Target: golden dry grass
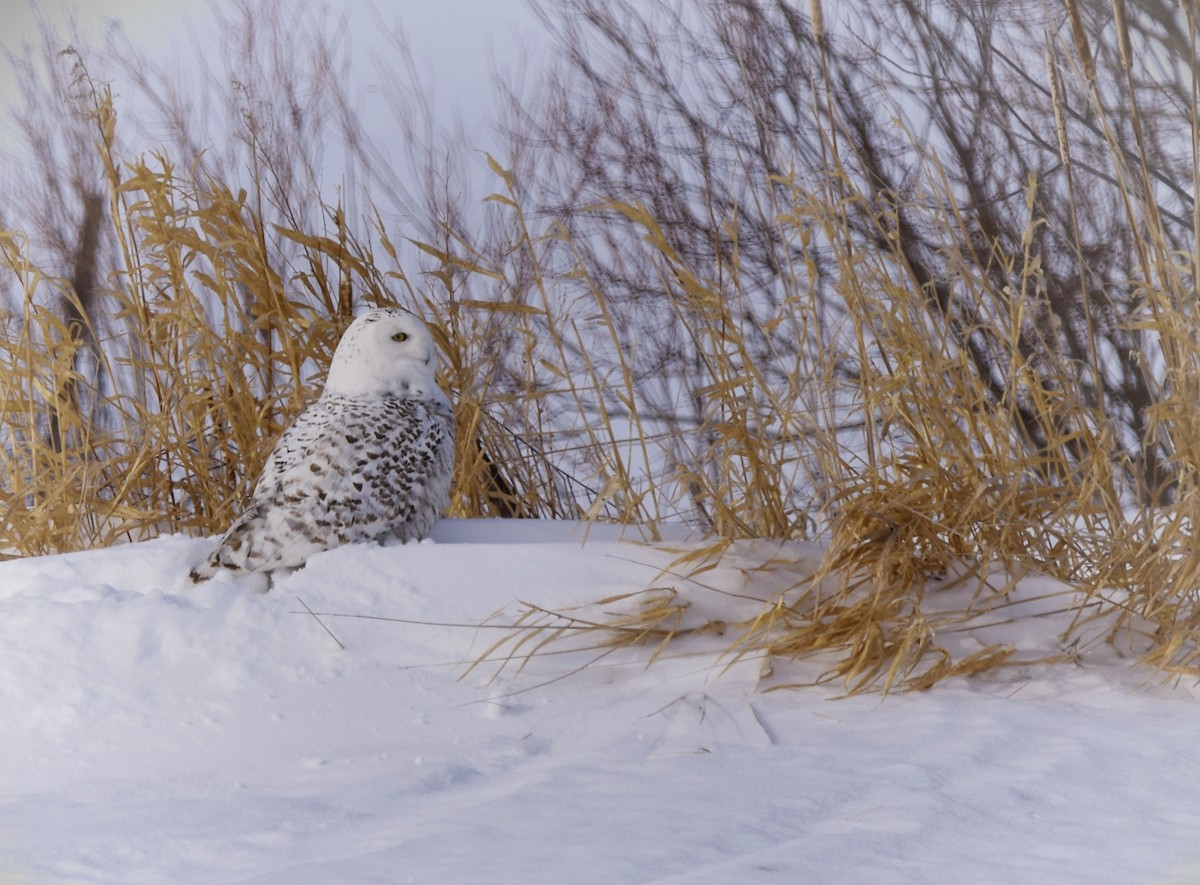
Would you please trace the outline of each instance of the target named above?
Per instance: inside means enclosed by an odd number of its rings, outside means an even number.
[[[928,688],[944,678],[981,672],[1009,662],[1014,647],[1000,642],[955,660],[937,641],[938,632],[964,622],[1005,624],[1008,592],[1024,574],[1046,574],[1073,588],[1060,607],[1076,612],[1075,625],[1042,660],[1076,660],[1075,644],[1082,630],[1103,626],[1111,643],[1161,669],[1165,678],[1200,676],[1200,566],[1194,552],[1200,492],[1200,337],[1195,332],[1193,257],[1173,254],[1145,167],[1120,142],[1093,82],[1094,69],[1077,8],[1068,2],[1078,63],[1094,118],[1106,134],[1140,263],[1128,284],[1142,296],[1140,310],[1123,321],[1155,342],[1156,354],[1139,354],[1157,397],[1147,412],[1149,446],[1168,438],[1170,490],[1132,464],[1114,439],[1114,423],[1088,390],[1088,379],[1103,375],[1105,357],[1093,342],[1087,361],[1018,359],[1044,295],[1042,258],[1033,248],[1037,181],[1021,182],[1029,214],[1023,252],[960,252],[961,286],[990,285],[975,269],[997,262],[1018,285],[976,303],[990,306],[965,331],[928,309],[933,293],[911,270],[895,218],[875,214],[878,240],[893,247],[865,251],[846,223],[848,202],[877,213],[878,195],[859,192],[849,176],[835,176],[815,188],[790,181],[793,202],[779,211],[780,237],[803,239],[823,230],[837,265],[836,300],[848,308],[838,346],[827,338],[817,360],[766,381],[766,366],[750,356],[728,292],[713,286],[714,270],[690,267],[642,206],[612,206],[638,225],[662,270],[662,287],[688,308],[677,314],[707,356],[700,388],[711,400],[701,437],[714,442],[683,483],[704,507],[717,536],[706,549],[691,551],[675,564],[686,581],[720,564],[731,538],[799,536],[807,516],[787,492],[801,477],[820,505],[815,521],[828,549],[819,567],[769,599],[755,618],[724,624],[728,655],[794,659],[833,653],[837,661],[825,676],[843,681],[848,691]],[[683,593],[665,607],[652,603],[583,624],[573,614],[526,606],[514,621],[519,630],[488,652],[507,662],[584,633],[591,644],[648,642],[659,655],[689,604]],[[972,244],[953,186],[931,156],[924,173],[949,244]],[[1013,355],[1003,372],[1001,397],[961,345],[964,335],[984,335],[994,352]],[[939,576],[961,569],[976,587],[966,610],[948,612],[926,598],[946,589]],[[801,325],[820,308],[796,275],[776,322]],[[849,447],[831,429],[847,397],[864,420],[863,434]],[[1060,72],[1053,61],[1047,69],[1057,120],[1063,120]],[[1072,162],[1065,124],[1055,133],[1068,173]],[[849,362],[858,370],[850,382],[833,368]],[[763,569],[794,565],[785,555]]]

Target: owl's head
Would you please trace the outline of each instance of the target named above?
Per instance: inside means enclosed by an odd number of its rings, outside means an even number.
[[[354,396],[395,396],[414,399],[447,401],[436,381],[436,361],[433,341],[426,327],[416,316],[400,308],[375,308],[357,318],[347,329],[336,348],[325,385],[325,392]]]

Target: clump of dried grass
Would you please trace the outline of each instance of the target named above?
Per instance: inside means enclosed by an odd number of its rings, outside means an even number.
[[[930,687],[941,679],[984,671],[1011,661],[1014,647],[998,642],[955,660],[937,638],[940,631],[968,621],[1004,623],[1007,593],[1027,573],[1048,574],[1077,589],[1063,605],[1076,611],[1076,623],[1046,659],[1067,659],[1082,630],[1106,624],[1109,638],[1171,674],[1200,676],[1200,576],[1194,556],[1200,404],[1200,340],[1195,333],[1193,258],[1178,257],[1155,197],[1146,155],[1128,149],[1098,92],[1078,8],[1068,2],[1082,95],[1105,137],[1137,265],[1126,284],[1140,293],[1135,311],[1109,326],[1153,347],[1132,357],[1155,400],[1137,418],[1148,426],[1137,461],[1097,391],[1120,356],[1093,338],[1078,354],[1059,350],[1036,230],[1050,221],[1037,210],[1059,196],[1038,194],[1038,179],[1012,183],[1025,191],[1026,229],[1014,251],[999,239],[985,243],[962,221],[970,213],[934,156],[924,156],[920,213],[935,227],[957,278],[932,281],[916,265],[906,239],[907,210],[898,194],[873,191],[839,169],[837,133],[827,133],[832,173],[815,185],[786,178],[793,201],[778,212],[778,237],[809,243],[819,230],[834,270],[834,302],[845,307],[836,334],[813,338],[798,330],[791,364],[780,370],[751,345],[736,268],[696,268],[648,210],[625,203],[609,205],[643,234],[646,252],[677,318],[701,354],[687,391],[703,400],[689,458],[678,461],[679,480],[718,538],[677,563],[697,575],[720,564],[732,537],[797,537],[812,517],[829,546],[819,567],[766,601],[758,617],[728,623],[729,653],[793,659],[834,654],[830,675],[852,690]],[[641,634],[625,630],[623,615],[579,626],[591,642],[624,644],[638,636],[661,653],[661,637],[674,635],[680,612],[675,606]],[[805,283],[817,274],[784,274],[781,310],[765,322],[803,324],[826,306]],[[1059,68],[1047,68],[1070,201],[1076,200]],[[962,570],[976,586],[967,610],[949,611],[929,598],[945,590],[941,575]],[[518,634],[491,651],[509,655],[536,637],[538,650],[565,637],[524,621]],[[993,289],[966,318],[940,302],[950,287]],[[1117,303],[1101,291],[1084,302],[1082,324],[1090,331],[1089,309],[1111,313]],[[815,515],[796,504],[797,487],[812,491]],[[847,415],[861,421],[861,434],[846,446]],[[1064,237],[1079,242],[1077,211]],[[1136,113],[1141,97],[1130,82],[1127,98]],[[1079,273],[1086,291],[1091,284],[1081,251]]]
[[[724,624],[734,659],[753,654],[792,659],[833,653],[839,659],[828,675],[844,680],[850,690],[928,687],[943,678],[986,670],[1007,661],[1013,649],[997,644],[955,661],[936,641],[937,629],[986,614],[1002,602],[1015,576],[1035,568],[1064,578],[1078,578],[1094,563],[1120,514],[1118,478],[1108,467],[1102,417],[1049,390],[1043,379],[1016,365],[1009,380],[1014,401],[998,404],[963,353],[930,326],[921,289],[895,274],[896,254],[855,255],[853,236],[832,241],[844,264],[839,284],[850,329],[840,340],[858,345],[857,353],[831,346],[812,361],[797,360],[783,371],[751,357],[748,335],[729,306],[746,293],[718,291],[674,249],[654,219],[640,207],[619,205],[614,208],[643,227],[647,247],[663,269],[662,284],[691,336],[702,343],[704,375],[689,380],[704,398],[704,422],[682,443],[704,446],[679,462],[672,477],[710,521],[717,537],[674,563],[686,583],[720,565],[733,538],[802,538],[810,512],[796,508],[794,489],[807,486],[817,495],[827,549],[821,564],[767,599],[758,615]],[[508,635],[483,655],[509,663],[568,640],[613,647],[650,643],[658,656],[668,640],[709,627],[679,628],[690,601],[682,593],[666,606],[640,599],[634,610],[583,618],[526,604]],[[929,613],[923,603],[924,594],[938,592],[940,576],[967,563],[979,586],[967,611]],[[782,216],[783,236],[806,229],[814,220],[830,229],[839,219],[828,214],[831,201],[796,187],[794,206]],[[1061,434],[1032,441],[1013,433],[1016,398]],[[818,309],[797,288],[781,304],[777,321],[797,323]],[[828,415],[862,414],[862,438],[846,447]],[[760,565],[763,574],[795,566],[786,553]],[[849,361],[857,367],[851,386],[832,369]],[[997,335],[1019,327],[1019,318],[995,317]],[[1010,575],[994,587],[997,571]]]

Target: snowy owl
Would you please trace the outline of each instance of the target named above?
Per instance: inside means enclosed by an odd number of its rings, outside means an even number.
[[[435,353],[430,333],[416,316],[397,308],[376,308],[355,320],[345,332],[336,349],[321,397],[301,414],[277,442],[256,485],[249,506],[221,538],[208,560],[190,573],[194,582],[212,578],[221,568],[243,573],[299,568],[312,554],[344,544],[395,537],[403,541],[425,538],[448,501],[454,455],[454,425],[450,402],[435,381]]]

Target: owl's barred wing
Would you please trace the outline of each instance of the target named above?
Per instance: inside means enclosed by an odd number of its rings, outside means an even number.
[[[360,411],[342,397],[322,397],[302,413],[277,441],[267,459],[255,487],[252,498],[256,499],[262,494],[267,494],[273,489],[277,489],[283,476],[293,467],[311,458],[330,444],[330,432],[347,410]]]
[[[281,439],[269,459],[273,469],[265,471],[254,492],[254,499],[267,498],[359,522],[363,520],[406,521],[417,502],[413,495],[444,478],[447,493],[451,462],[443,457],[452,443],[453,429],[448,410],[441,411],[424,402],[394,398],[361,400],[333,396],[305,414]]]
[[[311,554],[345,543],[393,536],[405,540],[425,537],[448,500],[453,461],[453,422],[448,408],[435,403],[397,398],[365,398],[334,396],[322,398],[301,416],[276,444],[246,512],[231,526],[204,567],[193,574],[201,580],[221,568],[250,571],[300,567]]]
[[[304,541],[304,534],[279,523],[287,521],[277,503],[269,500],[254,501],[227,531],[207,561],[190,572],[193,581],[207,580],[222,568],[242,572],[271,568],[294,568],[302,565],[308,556],[327,548],[327,546]]]

